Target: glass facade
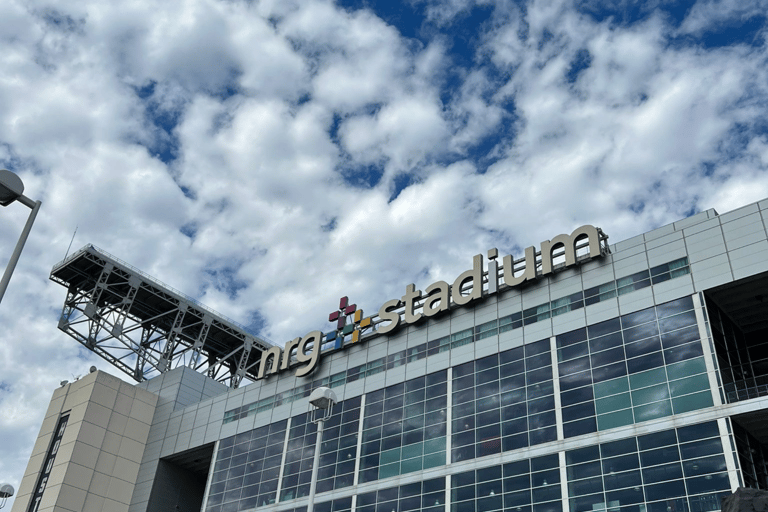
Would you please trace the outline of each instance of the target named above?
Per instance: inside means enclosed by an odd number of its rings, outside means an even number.
[[[451,512],[490,512],[500,510],[509,510],[517,512],[557,512],[562,511],[559,463],[557,454],[513,462],[460,473],[452,476]]]
[[[601,510],[629,512],[654,512],[685,511],[698,512],[720,510],[721,497],[730,494],[731,485],[717,422],[708,422],[682,428],[665,430],[646,435],[586,447],[566,452],[570,512],[581,512]]]
[[[512,330],[521,328],[575,310],[645,288],[662,282],[689,274],[690,270],[687,258],[681,258],[644,271],[582,291],[515,313],[501,317],[395,353],[306,384],[239,407],[225,412],[224,423],[233,422],[264,411],[308,397],[312,390],[320,386],[337,387],[443,352]]]
[[[712,406],[713,401],[692,300],[689,296],[681,299],[596,324],[557,336],[558,367],[564,434],[566,438]]]
[[[546,339],[470,362],[453,368],[452,421],[452,460],[455,462],[552,441],[557,439],[550,341]]]
[[[317,490],[318,508],[329,511],[377,511],[447,510],[445,489],[449,489],[451,512],[507,510],[523,512],[555,512],[567,501],[570,512],[600,511],[655,512],[717,510],[720,497],[731,489],[717,421],[675,429],[562,451],[556,447],[569,438],[597,433],[713,406],[714,402],[693,298],[686,297],[503,351],[421,377],[410,379],[335,404],[323,432]],[[275,505],[278,510],[292,510],[289,503],[308,494],[317,429],[308,414],[303,414],[223,440],[219,446],[206,512],[224,512]],[[500,318],[374,361],[383,371],[415,359],[474,342],[511,324]],[[383,487],[342,498],[321,501],[326,493],[379,481]],[[512,452],[536,448],[550,454],[491,464],[481,462]],[[436,468],[445,476],[387,487],[388,481]],[[650,270],[644,278],[615,282],[613,294],[628,286],[645,287],[655,276]],[[656,275],[668,280],[685,265]],[[451,472],[468,463],[476,467]]]
[[[365,418],[363,426],[360,482],[368,482],[443,465],[446,461],[447,386],[445,370],[407,381],[366,395]]]

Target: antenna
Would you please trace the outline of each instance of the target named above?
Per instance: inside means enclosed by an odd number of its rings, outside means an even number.
[[[77,225],[74,232],[74,233],[67,250],[65,255],[64,259],[66,259],[70,250],[76,234],[78,227]]]

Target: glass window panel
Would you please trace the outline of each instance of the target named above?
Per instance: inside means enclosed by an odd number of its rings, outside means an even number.
[[[603,493],[592,495],[569,499],[570,512],[589,512],[605,510],[605,499]]]
[[[637,453],[632,453],[603,460],[602,465],[604,473],[609,474],[617,473],[634,469],[639,468],[639,461]]]
[[[647,512],[670,512],[670,510],[674,512],[688,512],[688,500],[684,498],[680,498],[678,499],[669,499],[669,500],[646,504],[646,508]],[[716,508],[711,510],[717,510]]]
[[[557,439],[557,430],[553,425],[552,427],[544,428],[539,429],[530,431],[529,434],[530,444],[534,445],[554,441]]]
[[[631,424],[634,422],[632,409],[625,409],[627,410],[618,411],[599,415],[596,417],[598,429],[600,431],[627,425]]]
[[[588,343],[585,341],[558,349],[558,361],[565,361],[579,357],[588,355],[589,350]]]
[[[611,348],[620,347],[623,343],[622,333],[620,331],[597,338],[591,338],[589,341],[590,350],[593,352],[597,352]]]
[[[527,399],[532,400],[536,398],[548,395],[552,395],[554,392],[554,386],[552,380],[541,382],[533,385],[529,385],[526,390],[527,394]]]
[[[666,373],[664,368],[660,368],[635,374],[630,376],[630,384],[633,390],[656,385],[666,382]]]
[[[530,490],[529,490],[515,492],[505,493],[504,498],[504,507],[512,510],[516,510],[516,507],[522,507],[531,503],[531,494]]]
[[[706,374],[700,374],[684,379],[669,382],[671,396],[675,397],[709,389],[709,381]]]
[[[616,348],[602,351],[591,355],[592,367],[599,367],[624,360],[624,348],[618,347]]]
[[[588,326],[587,328],[590,338],[595,338],[619,331],[621,330],[620,318],[614,318],[609,320]]]
[[[525,386],[525,376],[523,373],[507,376],[505,373],[506,365],[501,368],[501,390],[507,390],[520,388]]]
[[[667,383],[657,385],[644,388],[635,391],[634,389],[631,393],[634,406],[648,404],[653,402],[657,402],[661,400],[665,400],[669,398],[669,391]]]
[[[534,458],[530,460],[531,472],[537,472],[544,471],[548,469],[558,468],[559,464],[559,456],[555,454],[548,455]],[[555,477],[550,477],[550,481],[553,482]],[[557,481],[559,481],[559,477],[557,477]]]
[[[476,384],[482,384],[496,380],[498,380],[499,376],[499,371],[498,367],[494,367],[489,369],[476,373]]]
[[[542,340],[524,345],[524,352],[526,357],[544,353],[550,351],[550,344],[549,339]]]
[[[531,371],[526,371],[526,381],[528,385],[541,382],[552,378],[552,371],[550,366],[543,368]]]
[[[635,418],[635,422],[639,422],[662,417],[668,416],[672,414],[672,408],[669,400],[661,401],[646,405],[637,406],[633,408]]]
[[[643,469],[642,471],[643,479],[646,484],[653,483],[682,478],[683,474],[681,465],[678,461],[673,463],[661,465]]]
[[[588,446],[580,449],[572,450],[566,452],[566,462],[568,466],[599,459],[600,455],[600,451],[599,446]]]
[[[633,453],[637,451],[637,443],[635,438],[630,438],[601,444],[600,449],[603,457],[607,458],[629,453]]]
[[[621,316],[621,324],[624,330],[656,320],[656,314],[654,308],[648,308],[637,312]]]
[[[638,437],[638,442],[640,450],[649,450],[655,448],[676,444],[677,442],[677,438],[675,430],[667,430],[665,431],[657,432],[653,434],[646,435]]]
[[[624,505],[643,502],[644,500],[642,488],[638,486],[639,487],[629,488],[617,491],[607,492],[606,497],[609,504],[613,504]]]
[[[632,404],[629,393],[624,393],[616,395],[602,399],[595,400],[595,412],[598,414],[604,414],[630,408]]]
[[[647,467],[669,463],[679,461],[680,459],[677,445],[675,445],[655,449],[644,452],[640,452],[640,457],[643,467]]]
[[[529,425],[529,429],[532,430],[544,427],[555,424],[555,413],[556,412],[552,411],[547,412],[529,416],[528,419]]]
[[[561,405],[565,406],[571,405],[594,399],[593,398],[593,392],[592,387],[588,386],[561,393]]]
[[[680,443],[685,443],[691,441],[715,437],[719,437],[720,435],[719,429],[716,421],[711,421],[709,422],[701,423],[685,427],[681,427],[677,429],[678,438]]]
[[[627,377],[622,377],[615,379],[594,384],[594,394],[596,399],[620,393],[629,391],[629,381]]]
[[[686,477],[702,475],[726,470],[726,462],[723,455],[715,455],[712,456],[689,460],[683,462],[683,469]]]
[[[535,414],[549,410],[553,410],[555,407],[554,395],[550,395],[548,396],[528,401],[528,414]]]
[[[595,404],[592,402],[587,402],[576,405],[562,408],[563,421],[566,422],[583,418],[595,415]]]
[[[680,451],[683,459],[688,459],[710,455],[723,453],[721,441],[718,437],[709,439],[680,445]]]
[[[688,377],[688,376],[706,372],[706,368],[703,357],[667,365],[667,372],[670,380],[675,380]]]
[[[597,428],[596,418],[592,417],[567,423],[566,422],[563,426],[564,437],[572,437],[588,433],[595,432]]]
[[[624,349],[625,349],[627,358],[631,358],[659,351],[662,349],[660,339],[657,335],[652,337],[625,345]]]
[[[727,473],[721,473],[700,477],[686,479],[689,494],[697,494],[701,493],[728,490],[730,489],[730,482]]]
[[[529,460],[522,460],[520,461],[512,462],[503,465],[503,476],[507,477],[508,476],[523,475],[529,473],[530,469],[530,464]],[[507,492],[513,489],[506,489]]]
[[[650,322],[629,329],[625,329],[623,332],[624,343],[628,344],[651,337],[658,337],[659,332],[657,322]]]
[[[593,368],[592,374],[594,383],[598,383],[618,378],[627,375],[627,369],[625,361],[620,361],[620,362],[594,369]]]
[[[574,465],[569,465],[567,468],[567,476],[569,481],[585,478],[600,477],[601,473],[601,465],[600,461],[593,461]]]
[[[664,363],[661,351],[656,353],[650,354],[632,359],[628,360],[627,363],[628,373],[632,374],[663,366]]]
[[[560,388],[562,392],[592,384],[592,379],[591,372],[588,370],[582,372],[560,377]],[[588,358],[586,362],[588,367]]]
[[[676,315],[664,318],[660,318],[659,323],[661,332],[664,333],[674,331],[686,327],[696,325],[696,318],[694,310],[690,310]]]
[[[646,485],[645,487],[646,501],[652,501],[666,499],[685,495],[685,487],[682,480],[678,480],[652,485]]]
[[[699,334],[698,327],[694,325],[695,326],[688,327],[661,335],[662,341],[664,348],[669,348],[695,341],[700,339]]]
[[[703,355],[703,348],[701,342],[697,340],[697,341],[684,345],[682,345],[664,350],[664,357],[667,364],[675,363],[681,361],[692,359]]]
[[[525,362],[526,368],[529,370],[542,367],[547,366],[551,364],[551,354],[548,352],[538,355],[526,358]]]
[[[639,470],[634,470],[632,471],[628,471],[621,473],[608,473],[603,476],[606,490],[612,490],[626,488],[628,487],[641,486],[642,482],[641,474]]]
[[[532,489],[532,498],[534,503],[539,502],[545,502],[555,500],[557,500],[561,498],[559,485],[547,485],[540,487]]]
[[[712,406],[713,404],[712,396],[710,390],[698,393],[684,396],[679,398],[675,398],[672,400],[675,413],[677,414]]]
[[[681,312],[691,310],[693,309],[692,297],[688,296],[656,306],[657,313],[659,318],[663,318],[674,315]],[[681,266],[687,265],[687,258],[683,258],[683,259],[670,263],[670,268],[678,268]]]
[[[502,365],[520,361],[524,358],[524,351],[523,346],[513,348],[499,353],[499,360]]]
[[[559,375],[562,379],[565,375],[566,376],[589,370],[590,366],[590,361],[589,357],[585,356],[584,357],[564,362],[558,364],[558,369]]]

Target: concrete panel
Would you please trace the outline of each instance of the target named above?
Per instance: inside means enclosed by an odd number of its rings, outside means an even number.
[[[646,241],[646,249],[650,250],[666,246],[676,241],[682,240],[684,234],[680,231],[676,231],[651,240]]]
[[[628,239],[614,244],[615,252],[621,252],[626,251],[633,247],[644,244],[645,240],[642,234]]]
[[[754,203],[720,215],[719,217],[722,224],[724,224],[748,215],[759,211],[757,204],[758,203]]]
[[[729,256],[731,265],[735,279],[739,279],[763,272],[768,270],[768,241],[763,241],[735,250],[729,252]]]
[[[674,231],[674,224],[669,224],[658,228],[644,234],[645,241],[647,242],[658,238],[668,234]]]

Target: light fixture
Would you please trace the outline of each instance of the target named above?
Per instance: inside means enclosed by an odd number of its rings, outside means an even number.
[[[14,495],[14,489],[12,485],[3,482],[0,486],[0,508],[4,507],[8,498]]]
[[[0,302],[1,302],[28,236],[41,205],[41,201],[34,201],[23,195],[24,187],[23,183],[17,175],[10,171],[4,169],[0,169],[0,206],[8,206],[16,200],[32,210],[10,259],[0,282]]]
[[[338,400],[334,391],[327,387],[319,387],[310,394],[308,401],[312,408],[310,420],[317,425],[317,431],[313,462],[307,509],[307,512],[313,512],[314,501],[316,490],[319,462],[320,449],[322,440],[323,427],[324,423],[332,414],[332,407]]]

